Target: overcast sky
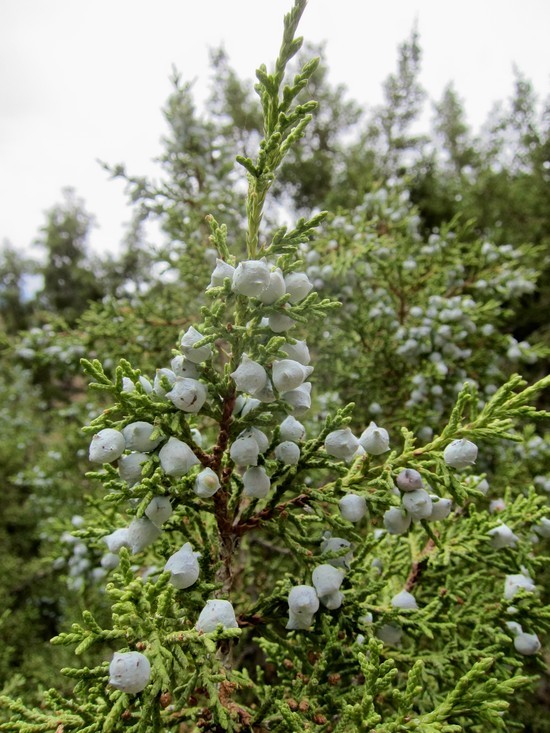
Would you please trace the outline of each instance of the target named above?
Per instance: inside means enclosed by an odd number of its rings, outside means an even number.
[[[256,66],[274,61],[280,44],[283,16],[293,0],[46,0],[0,0],[0,242],[6,239],[19,248],[28,248],[44,220],[44,211],[62,199],[61,189],[72,185],[99,222],[90,239],[94,249],[117,250],[123,234],[123,223],[129,219],[121,182],[111,182],[96,161],[125,162],[131,174],[155,174],[153,158],[159,154],[163,123],[160,110],[170,91],[169,77],[174,64],[186,80],[196,79],[197,94],[204,97],[209,81],[208,50],[223,43],[238,74],[252,80]],[[395,69],[397,45],[408,36],[416,19],[423,52],[422,81],[432,99],[438,99],[446,83],[453,80],[475,129],[479,128],[496,100],[508,98],[513,91],[513,64],[532,80],[541,98],[550,94],[550,2],[544,0],[333,0],[309,0],[299,31],[311,42],[327,41],[327,58],[333,82],[346,82],[352,97],[370,107],[381,101],[381,81]]]

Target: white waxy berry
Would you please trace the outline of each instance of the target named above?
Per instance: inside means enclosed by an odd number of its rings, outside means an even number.
[[[241,394],[236,396],[232,412],[233,415],[238,415],[242,410],[248,399],[254,399],[252,398],[248,398]],[[257,402],[260,403],[259,399]]]
[[[383,518],[384,525],[386,529],[390,534],[397,535],[403,534],[409,529],[411,522],[411,516],[408,514],[403,512],[401,508],[397,507],[392,507],[384,513]]]
[[[274,452],[276,459],[286,465],[297,465],[300,458],[300,449],[298,445],[291,441],[284,441],[275,447]]]
[[[403,494],[402,502],[403,506],[412,519],[417,521],[429,518],[433,508],[432,499],[426,490],[422,489],[419,489]]]
[[[393,624],[382,624],[379,629],[376,630],[376,637],[389,646],[399,646],[403,633],[403,629]]]
[[[313,587],[305,585],[300,585],[292,588],[288,596],[289,614],[289,619],[285,628],[292,630],[300,629],[304,630],[309,628],[313,622],[313,616],[319,608],[319,600]]]
[[[171,516],[173,512],[172,506],[169,497],[165,496],[155,496],[149,503],[145,510],[145,514],[156,527],[160,529],[163,523],[167,521]]]
[[[235,613],[232,605],[229,601],[223,600],[208,600],[205,605],[200,614],[195,627],[196,629],[205,633],[214,632],[220,624],[224,629],[234,628],[238,628],[238,624],[235,617]]]
[[[368,625],[373,623],[374,617],[373,619],[373,614],[370,612],[368,612],[361,616],[357,619],[359,624],[364,625]]]
[[[92,437],[89,450],[89,458],[92,463],[111,463],[120,457],[126,448],[126,444],[123,434],[117,430],[107,428],[100,431]]]
[[[263,403],[267,403],[274,402],[276,398],[271,381],[268,379],[263,389],[255,393],[255,397]]]
[[[288,330],[293,327],[296,323],[291,317],[287,315],[283,312],[279,313],[275,313],[270,315],[268,319],[268,324],[271,329],[274,333],[282,333]]]
[[[296,443],[300,442],[305,438],[306,432],[305,428],[302,423],[292,416],[288,415],[279,426],[279,433],[282,441],[291,441]]]
[[[230,456],[237,466],[253,466],[257,465],[259,453],[260,453],[257,441],[253,437],[249,436],[247,437],[241,437],[236,439],[231,446],[230,451]]]
[[[212,354],[212,349],[209,343],[199,347],[195,347],[196,344],[204,339],[203,335],[191,325],[183,335],[180,342],[180,347],[183,355],[192,362],[196,364],[199,364],[209,359]]]
[[[534,526],[533,529],[539,536],[546,538],[550,538],[550,519],[545,517],[540,520],[540,523]]]
[[[128,528],[120,528],[107,535],[102,538],[111,553],[118,553],[122,547],[130,547],[130,541],[128,537]]]
[[[115,652],[109,667],[109,684],[115,688],[129,694],[135,694],[142,691],[147,685],[149,681],[151,672],[151,667],[148,658],[139,652],[134,651],[122,653]]]
[[[102,556],[100,561],[100,565],[104,570],[109,571],[114,569],[118,566],[120,562],[120,557],[115,553],[109,552]]]
[[[401,491],[407,492],[420,489],[424,487],[422,476],[417,470],[409,468],[404,468],[398,475],[396,479],[396,484]]]
[[[496,498],[498,499],[491,500],[489,504],[489,513],[497,513],[503,511],[506,507],[506,503],[503,498]]]
[[[271,486],[270,479],[263,466],[252,466],[247,469],[243,475],[243,484],[244,488],[243,493],[246,496],[262,499],[266,497],[270,490]]]
[[[521,655],[535,655],[541,648],[541,644],[537,634],[529,634],[525,632],[520,632],[514,639],[514,647]]]
[[[289,302],[294,304],[299,302],[307,296],[313,288],[313,285],[305,272],[292,272],[285,277],[284,281],[286,288],[286,292],[290,294]]]
[[[286,293],[285,282],[282,271],[278,268],[271,272],[270,271],[269,283],[265,290],[264,290],[257,296],[260,301],[266,305],[271,305]]]
[[[196,364],[191,361],[183,355],[176,355],[171,361],[171,368],[175,375],[177,376],[197,379],[199,375],[199,370]]]
[[[194,442],[198,447],[202,447],[203,443],[203,439],[202,435],[198,429],[196,428],[191,428],[191,435],[192,439]]]
[[[281,349],[286,353],[288,358],[297,361],[305,366],[309,365],[311,359],[308,347],[306,341],[296,340],[294,344],[288,343]]]
[[[274,360],[272,367],[272,383],[279,393],[284,393],[296,389],[302,385],[307,378],[313,371],[313,367],[305,366],[297,361],[289,359]]]
[[[485,478],[481,478],[478,476],[470,476],[471,481],[471,485],[472,485],[485,496],[488,494],[490,487],[488,482]]]
[[[218,477],[214,471],[210,468],[205,468],[196,476],[194,487],[194,491],[196,495],[202,498],[208,498],[214,495],[220,489],[220,482]]]
[[[377,426],[375,422],[371,421],[367,428],[364,430],[359,439],[360,446],[362,446],[366,453],[373,455],[380,455],[389,450],[390,442],[389,435],[386,429]]]
[[[403,632],[402,629],[394,624],[383,624],[376,632],[376,637],[389,646],[396,646],[400,644]]]
[[[122,380],[122,392],[129,393],[134,392],[135,390],[135,385],[133,381],[129,378],[127,377],[123,377]]]
[[[204,250],[203,255],[205,261],[211,265],[215,263],[217,256],[217,251],[214,247],[209,247]]]
[[[127,455],[121,456],[118,462],[118,466],[119,474],[122,480],[126,481],[129,486],[133,486],[140,481],[142,473],[142,466],[149,458],[149,456],[141,452],[134,452]]]
[[[430,493],[430,497],[432,500],[432,510],[430,516],[426,518],[430,521],[440,521],[448,517],[452,508],[452,500],[447,498],[442,498]]]
[[[472,442],[465,439],[459,439],[451,442],[444,450],[443,457],[446,464],[452,467],[460,470],[468,467],[474,464],[476,460],[478,452],[477,446]]]
[[[301,386],[294,390],[292,390],[281,395],[282,398],[289,404],[296,415],[303,415],[311,406],[311,390],[312,386],[310,382],[304,382]]]
[[[153,425],[144,421],[136,421],[125,426],[122,431],[126,444],[126,449],[146,453],[154,450],[160,443],[163,439],[162,435],[155,438],[151,437],[156,428]]]
[[[156,372],[153,387],[153,392],[162,398],[166,395],[167,389],[163,386],[163,382],[167,380],[170,385],[173,385],[176,379],[176,375],[173,370],[166,368],[156,369]]]
[[[410,592],[404,590],[392,597],[391,601],[391,605],[396,608],[403,609],[418,609],[418,605],[416,600]]]
[[[321,543],[321,550],[323,554],[343,551],[345,548],[351,548],[351,544],[348,540],[338,537],[325,537]],[[353,559],[353,553],[351,549],[347,553],[326,561],[329,564],[335,567],[342,567],[348,569],[350,564]]]
[[[230,374],[234,381],[238,391],[245,392],[252,395],[262,390],[265,386],[267,382],[267,373],[263,366],[257,362],[251,359],[244,353],[237,369]]]
[[[246,437],[250,437],[254,439],[258,445],[259,450],[260,454],[265,452],[268,449],[270,442],[268,438],[265,433],[256,427],[252,426],[243,431],[237,438]]]
[[[223,286],[225,279],[228,278],[232,281],[235,272],[235,268],[226,262],[218,258],[217,257],[215,268],[212,273],[209,288]]]
[[[234,272],[232,280],[232,290],[238,294],[250,297],[257,297],[270,285],[270,269],[266,262],[262,260],[248,260],[239,263]]]
[[[351,522],[358,522],[366,516],[367,512],[367,505],[365,497],[350,493],[340,499],[339,504],[339,509],[343,518]]]
[[[240,407],[240,413],[242,417],[247,415],[261,405],[261,400],[253,397],[245,397],[242,395],[237,396],[237,401],[242,400]],[[237,408],[235,411],[237,414],[239,411]]]
[[[312,573],[312,583],[321,602],[323,602],[323,597],[334,593],[339,590],[344,578],[344,572],[340,569],[333,566],[331,564],[325,563],[315,567]]]
[[[335,610],[341,607],[344,599],[344,594],[340,591],[335,591],[334,593],[328,594],[321,597],[320,598],[321,603],[329,610]]]
[[[160,465],[165,473],[170,476],[179,477],[184,475],[195,465],[199,463],[198,459],[188,445],[174,437],[170,437],[166,444],[163,446],[159,452]]]
[[[344,460],[351,460],[359,446],[359,441],[353,434],[350,428],[345,428],[330,432],[326,437],[324,445],[326,452],[331,456]]]
[[[512,634],[516,635],[523,632],[523,630],[520,624],[516,622],[512,621],[508,621],[504,624]]]
[[[476,485],[476,489],[482,493],[484,497],[485,495],[486,497],[489,492],[489,487],[490,489],[489,483],[486,478],[482,478],[480,482]]]
[[[528,575],[521,573],[523,574],[513,574],[505,576],[504,593],[504,599],[511,600],[521,590],[528,592],[533,592],[537,589],[532,579]]]
[[[139,378],[139,382],[141,386],[146,394],[150,394],[153,390],[153,386],[149,380],[145,377],[144,376],[140,376]]]
[[[177,377],[170,392],[166,393],[166,397],[179,409],[185,412],[192,413],[198,413],[207,399],[208,393],[206,386],[197,380],[183,377]]]
[[[519,540],[519,537],[513,533],[511,529],[505,524],[503,523],[492,529],[487,533],[491,538],[491,544],[494,549],[502,549],[507,547],[514,548]]]
[[[143,550],[160,536],[161,530],[147,517],[133,519],[128,529],[128,540],[132,554],[135,554]]]
[[[171,573],[170,581],[176,588],[180,590],[188,588],[196,582],[199,576],[200,570],[198,560],[200,553],[194,552],[191,543],[185,543],[181,549],[169,557],[163,569]]]

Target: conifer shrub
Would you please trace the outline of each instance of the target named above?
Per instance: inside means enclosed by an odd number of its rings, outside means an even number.
[[[209,216],[209,245],[217,254],[202,288],[200,316],[191,303],[175,349],[158,354],[155,372],[134,353],[117,364],[87,357],[81,361],[102,406],[86,428],[91,473],[103,492],[70,534],[100,571],[91,578],[105,587],[101,614],[90,608],[52,643],[99,660],[61,670],[74,689],[56,683],[37,706],[4,694],[1,730],[34,733],[261,731],[420,731],[424,733],[521,729],[508,711],[511,701],[530,694],[544,669],[542,651],[550,620],[542,583],[550,521],[540,478],[541,456],[521,470],[506,470],[536,446],[536,427],[546,414],[535,405],[549,378],[531,384],[504,369],[504,349],[513,346],[499,333],[499,308],[512,287],[504,277],[501,293],[492,270],[490,293],[474,299],[462,268],[474,270],[477,284],[484,275],[480,243],[443,254],[449,234],[422,245],[409,211],[392,246],[370,234],[368,206],[346,223],[319,213],[268,233],[261,227],[267,196],[288,149],[297,144],[315,112],[315,102],[295,102],[317,66],[313,59],[289,80],[284,71],[302,44],[295,34],[306,0],[297,0],[285,19],[283,42],[273,71],[259,67],[257,89],[263,112],[264,136],[256,156],[237,158],[248,178],[246,255],[228,227]],[[361,382],[365,362],[357,336],[359,325],[375,322],[391,359],[391,380],[378,373]],[[475,352],[478,330],[492,323],[498,373]],[[440,360],[433,358],[433,338],[442,323],[452,324],[442,346],[458,341]],[[390,297],[402,288],[414,294],[401,315]],[[411,396],[418,376],[437,404]],[[316,381],[317,367],[328,356],[335,363],[331,384],[329,364]],[[357,402],[335,407],[334,390]],[[404,272],[415,273],[426,281],[413,288]],[[429,260],[442,257],[429,286]],[[515,277],[533,282],[529,263]],[[415,307],[420,326],[404,321]],[[450,384],[437,368],[443,362],[451,373]],[[441,319],[445,306],[458,316]],[[431,305],[430,325],[420,322]],[[405,329],[428,328],[416,337]],[[382,369],[381,356],[368,367]],[[498,492],[489,505],[488,489]]]

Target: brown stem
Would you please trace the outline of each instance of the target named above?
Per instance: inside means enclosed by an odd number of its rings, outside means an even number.
[[[216,580],[222,583],[222,593],[228,593],[231,587],[233,578],[232,565],[232,560],[238,544],[238,538],[234,532],[228,509],[228,504],[229,494],[223,486],[214,494],[214,501],[215,513],[221,545],[220,546],[220,557],[222,564],[216,575]]]
[[[285,502],[283,502],[273,507],[267,507],[251,517],[244,522],[234,525],[233,530],[237,536],[241,536],[247,532],[255,528],[264,522],[270,519],[275,515],[280,515],[284,513],[288,507],[293,506],[303,507],[308,504],[310,497],[306,494],[301,494]]]
[[[228,505],[230,496],[229,488],[232,470],[228,468],[221,471],[222,458],[229,441],[233,412],[236,397],[234,389],[225,396],[218,440],[209,459],[209,465],[220,477],[221,487],[214,495],[214,504],[215,514],[221,545],[221,566],[215,579],[222,583],[222,593],[228,593],[232,584],[232,559],[238,543],[234,531]]]
[[[217,474],[219,472],[224,451],[226,450],[229,440],[230,434],[230,430],[236,398],[236,394],[234,388],[225,396],[224,403],[220,425],[220,430],[217,443],[213,450],[212,455],[213,461],[211,467]]]
[[[435,542],[430,538],[418,557],[418,559],[412,563],[411,570],[405,584],[405,590],[410,592],[419,579],[423,569],[423,563],[435,548],[436,547]]]

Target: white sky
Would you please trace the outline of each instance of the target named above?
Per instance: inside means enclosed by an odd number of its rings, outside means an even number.
[[[259,63],[272,64],[279,48],[283,17],[293,0],[32,0],[0,0],[0,242],[6,239],[19,248],[28,248],[44,222],[44,211],[62,199],[61,189],[72,185],[99,223],[90,240],[95,250],[116,250],[123,235],[123,223],[129,219],[121,181],[110,181],[96,159],[126,163],[129,172],[139,175],[156,173],[152,159],[160,152],[159,140],[163,130],[161,108],[170,92],[169,77],[174,64],[186,80],[197,79],[196,92],[204,96],[209,80],[208,49],[223,43],[238,74],[251,80]],[[422,81],[432,99],[438,99],[446,83],[452,80],[465,103],[470,123],[478,130],[495,101],[509,98],[513,87],[513,63],[532,81],[541,98],[550,95],[550,2],[543,0],[309,0],[299,32],[312,43],[327,40],[327,58],[333,82],[346,82],[352,97],[369,106],[381,102],[381,81],[396,68],[397,45],[408,36],[416,18],[423,50]]]

